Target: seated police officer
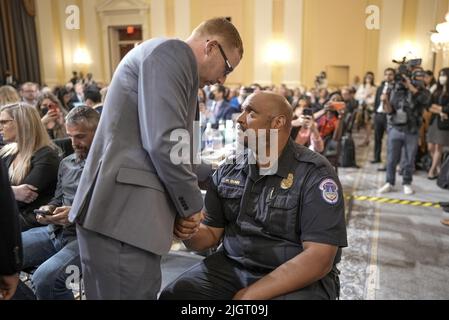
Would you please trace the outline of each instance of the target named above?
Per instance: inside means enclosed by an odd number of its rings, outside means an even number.
[[[24,269],[37,267],[32,276],[31,280],[34,292],[33,293],[22,283],[14,299],[26,299],[33,298],[49,300],[70,300],[74,298],[73,293],[65,282],[69,276],[74,275],[74,266],[80,272],[81,266],[75,225],[69,223],[68,216],[79,182],[81,175],[99,120],[100,116],[95,110],[85,106],[73,108],[66,118],[66,130],[72,141],[72,145],[75,152],[62,160],[59,167],[57,187],[54,197],[49,204],[40,208],[37,214],[37,221],[43,225],[49,225],[44,227],[35,228],[22,233],[24,257]]]
[[[386,178],[386,184],[377,191],[380,193],[385,193],[393,191],[396,180],[396,167],[401,161],[403,191],[405,195],[410,195],[414,193],[412,186],[413,174],[415,167],[415,160],[418,149],[419,133],[422,124],[423,114],[423,110],[430,105],[431,99],[430,92],[425,88],[424,81],[424,72],[418,67],[413,72],[411,78],[400,72],[398,73],[394,88],[389,98],[387,94],[382,95],[383,108],[388,115],[388,130]]]
[[[339,294],[339,280],[336,265],[340,260],[342,247],[347,246],[342,187],[334,170],[325,158],[307,148],[294,143],[290,138],[292,110],[286,99],[273,93],[259,92],[249,96],[243,105],[243,111],[238,119],[241,131],[239,137],[251,149],[233,163],[221,166],[214,175],[205,199],[205,218],[199,226],[188,219],[177,218],[174,233],[192,250],[201,251],[214,247],[222,241],[222,245],[217,251],[183,274],[163,290],[159,299],[336,299]],[[274,142],[263,136],[272,129],[278,134]],[[258,142],[252,145],[250,131],[256,135]],[[270,158],[269,162],[262,161],[262,152]],[[265,146],[258,146],[259,140],[266,141]]]

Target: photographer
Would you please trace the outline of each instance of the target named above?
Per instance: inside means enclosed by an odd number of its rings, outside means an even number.
[[[387,170],[386,184],[377,191],[380,193],[392,192],[395,184],[396,167],[401,160],[403,174],[403,190],[405,195],[412,195],[414,191],[411,186],[416,153],[418,148],[419,130],[421,126],[423,110],[429,106],[431,96],[429,91],[425,89],[424,80],[424,72],[418,67],[421,63],[421,59],[418,59],[407,62],[403,61],[395,78],[395,85],[390,97],[385,93],[381,97],[384,106],[384,110],[388,115],[388,119]],[[402,152],[404,159],[400,160]]]

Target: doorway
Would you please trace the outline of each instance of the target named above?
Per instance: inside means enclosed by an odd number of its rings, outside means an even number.
[[[120,62],[124,57],[125,57],[127,53],[141,43],[143,39],[142,25],[131,25],[129,26],[112,26],[108,28],[109,37],[110,61],[110,66],[111,76]]]

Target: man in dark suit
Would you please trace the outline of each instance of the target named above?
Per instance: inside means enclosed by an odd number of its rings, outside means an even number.
[[[210,96],[211,99],[214,100],[213,105],[213,122],[212,127],[218,130],[219,126],[219,122],[222,121],[231,120],[234,113],[239,113],[233,108],[232,108],[229,102],[225,100],[226,88],[222,85],[215,85],[212,89]]]
[[[4,163],[0,159],[0,204],[1,208],[0,221],[0,300],[9,300],[15,293],[19,279],[18,272],[21,268],[22,260],[22,249],[21,236],[18,217],[18,211],[15,199],[10,186],[8,175],[8,171]]]

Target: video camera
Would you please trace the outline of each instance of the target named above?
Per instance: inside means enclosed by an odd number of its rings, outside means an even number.
[[[402,61],[392,60],[392,62],[399,65],[396,73],[395,80],[395,90],[407,90],[404,84],[405,78],[406,77],[412,80],[412,84],[415,86],[419,86],[422,84],[417,82],[415,78],[416,78],[417,74],[413,72],[413,69],[421,65],[422,63],[422,59],[417,59],[407,60],[405,56]]]

